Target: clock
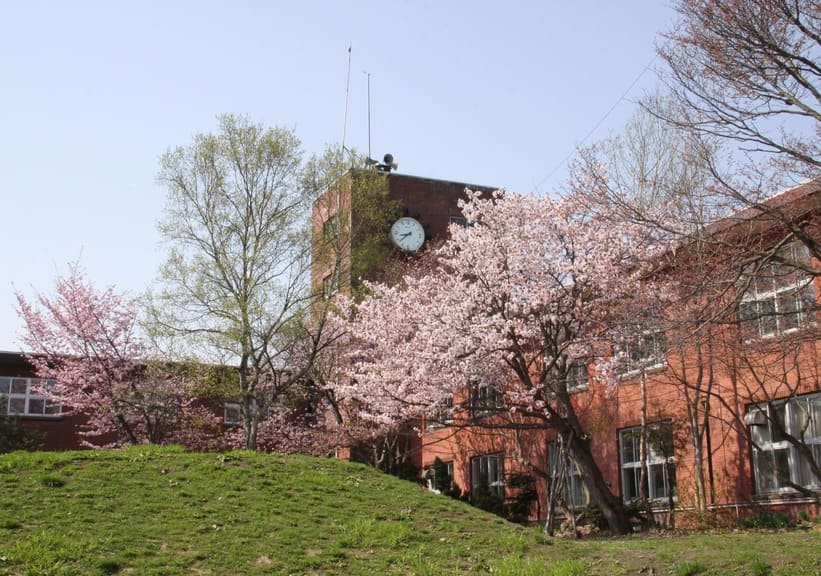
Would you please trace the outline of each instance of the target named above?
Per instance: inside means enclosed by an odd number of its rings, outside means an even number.
[[[406,217],[401,217],[391,227],[390,232],[391,238],[397,247],[406,251],[416,251],[423,245],[425,238],[425,233],[422,224],[414,218]]]

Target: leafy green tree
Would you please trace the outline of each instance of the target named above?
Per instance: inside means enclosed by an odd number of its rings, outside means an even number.
[[[260,425],[287,391],[300,382],[313,355],[304,345],[308,325],[310,234],[307,226],[312,197],[300,183],[302,156],[299,140],[288,128],[267,128],[235,115],[221,115],[217,134],[197,134],[190,145],[170,149],[161,157],[158,181],[167,188],[167,204],[159,228],[170,252],[162,269],[160,285],[150,299],[152,333],[163,344],[181,346],[175,350],[205,360],[238,366],[238,393],[243,423],[243,446],[256,449]]]

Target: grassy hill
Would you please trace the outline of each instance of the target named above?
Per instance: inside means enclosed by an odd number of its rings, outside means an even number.
[[[239,452],[227,454],[191,454],[168,448],[141,447],[109,452],[17,453],[0,456],[0,574],[21,575],[116,574],[155,575],[236,574],[378,575],[491,574],[499,575],[666,574],[820,574],[821,534],[812,531],[667,538],[634,538],[545,542],[538,529],[512,525],[499,518],[363,466],[335,460]]]

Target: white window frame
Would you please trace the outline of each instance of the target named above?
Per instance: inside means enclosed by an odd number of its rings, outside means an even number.
[[[581,473],[575,461],[568,455],[565,483],[562,489],[562,497],[565,503],[575,509],[586,508],[589,504],[589,495]],[[560,449],[558,442],[553,441],[548,444],[548,468],[551,484],[554,487],[560,478],[562,452]]]
[[[587,389],[589,384],[589,372],[587,362],[573,362],[568,367],[567,371],[566,386],[569,393],[579,392]]]
[[[504,501],[505,496],[504,463],[504,452],[497,453],[475,456],[471,458],[471,495],[474,499],[481,487],[486,485],[493,493]]]
[[[323,278],[323,299],[328,300],[331,298],[337,293],[339,292],[339,274],[338,269],[335,268],[332,272]]]
[[[645,330],[635,338],[622,344],[619,350],[617,374],[623,378],[637,375],[643,372],[659,370],[665,366],[666,358],[666,333],[660,329],[654,330]]]
[[[749,279],[750,285],[740,301],[738,309],[742,338],[746,342],[759,338],[763,339],[776,337],[807,328],[816,324],[815,311],[815,294],[812,276],[799,268],[778,262],[768,262]],[[794,243],[783,248],[778,256],[786,262],[809,262],[809,252],[804,244]]]
[[[337,212],[328,217],[323,223],[323,240],[327,243],[329,243],[336,240],[340,233],[341,229],[341,219],[339,213]]]
[[[673,471],[673,478],[668,478],[668,468],[676,462],[673,454],[665,455],[658,442],[653,442],[653,433],[663,430],[670,432],[669,444],[672,448],[672,425],[670,421],[647,424],[647,454],[646,458],[647,472],[648,497],[649,501],[668,501],[671,488],[675,499],[675,467]],[[623,501],[628,503],[640,499],[640,483],[641,465],[640,454],[641,426],[635,426],[619,430],[619,454]],[[625,448],[628,441],[630,445],[629,453],[634,457],[628,460],[628,452]]]
[[[55,385],[55,380],[46,380],[38,378],[0,376],[0,415],[9,415],[24,418],[58,418],[62,416],[62,405],[43,395],[36,393],[37,389]]]
[[[782,399],[769,404],[752,405],[748,409],[745,420],[749,426],[752,443],[752,464],[757,495],[796,491],[791,487],[782,483],[778,473],[779,466],[783,475],[789,474],[789,481],[808,489],[821,489],[809,466],[794,445],[778,434],[772,421],[773,417],[782,419],[787,432],[800,439],[810,447],[817,462],[821,462],[821,392],[792,398]],[[777,411],[774,415],[772,409]]]
[[[476,418],[481,418],[498,412],[504,408],[504,395],[500,388],[494,384],[490,384],[478,381],[475,381],[470,384],[469,391],[469,398],[471,417]]]
[[[439,409],[434,411],[425,421],[425,430],[430,431],[453,425],[454,420],[453,415],[453,409],[454,405],[453,400],[453,395],[451,394],[445,399],[444,406]]]
[[[226,426],[238,426],[242,424],[242,416],[240,403],[234,402],[224,402],[224,413],[223,424]]]

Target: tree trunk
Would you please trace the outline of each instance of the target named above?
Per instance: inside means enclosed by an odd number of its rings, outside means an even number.
[[[639,494],[645,505],[645,512],[647,516],[647,523],[651,526],[655,524],[653,511],[649,493],[647,460],[648,452],[647,406],[646,381],[645,369],[642,369],[640,384],[640,437],[639,447],[640,469]]]
[[[621,535],[632,533],[632,526],[626,511],[620,499],[613,495],[604,479],[602,474],[593,457],[587,440],[574,434],[570,441],[570,450],[583,476],[591,501],[599,507],[607,522],[609,530],[614,534]]]

